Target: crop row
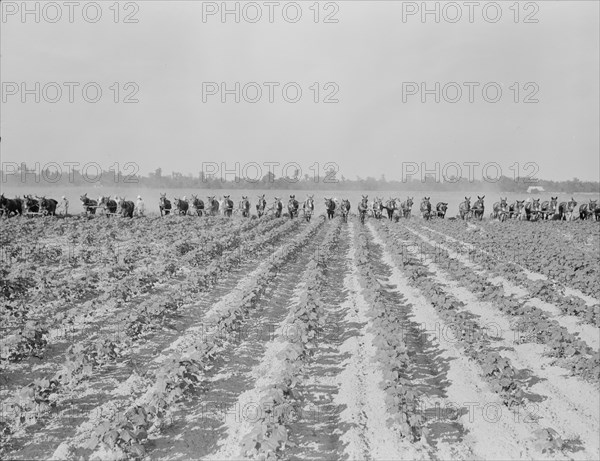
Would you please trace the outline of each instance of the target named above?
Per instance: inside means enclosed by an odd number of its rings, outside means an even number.
[[[428,230],[428,237],[438,243],[439,247],[434,249],[436,254],[444,253],[444,248],[448,248],[491,273],[499,275],[525,288],[531,297],[536,297],[557,307],[564,315],[572,315],[591,325],[600,325],[600,304],[589,305],[581,298],[564,294],[562,289],[555,283],[547,279],[531,280],[519,265],[512,262],[506,262],[497,258],[491,253],[474,248],[466,248],[465,243],[455,240],[446,240],[442,235],[427,228],[422,228]]]
[[[520,263],[529,270],[546,275],[551,280],[555,280],[565,285],[574,287],[590,296],[597,296],[597,279],[600,273],[600,262],[598,258],[598,238],[596,234],[596,244],[589,247],[568,244],[552,227],[545,227],[528,232],[520,227],[508,227],[499,232],[497,228],[487,230],[489,226],[481,226],[481,230],[466,232],[462,226],[448,225],[443,226],[438,223],[428,223],[432,228],[436,228],[459,240],[464,240],[480,249],[484,249],[505,261],[514,261],[517,256]],[[597,233],[599,229],[595,225],[592,232]]]
[[[171,350],[169,356],[164,359],[156,372],[149,372],[150,376],[145,379],[151,383],[143,394],[137,398],[132,398],[127,410],[107,417],[95,426],[84,448],[110,453],[114,456],[140,457],[145,453],[144,445],[149,433],[160,431],[165,421],[172,417],[173,412],[178,405],[182,405],[187,395],[199,391],[203,379],[205,370],[209,369],[217,353],[223,349],[231,336],[241,325],[247,313],[253,306],[284,264],[306,245],[323,224],[321,219],[309,225],[292,241],[279,248],[272,257],[265,261],[234,289],[207,312],[204,320],[212,328],[204,332],[204,326],[192,327],[167,350]]]
[[[600,352],[594,350],[583,341],[559,324],[556,320],[551,318],[542,310],[532,305],[527,303],[527,299],[520,299],[506,294],[502,286],[490,282],[486,276],[478,273],[444,252],[437,252],[431,244],[423,239],[422,245],[430,255],[435,252],[436,263],[453,268],[446,273],[454,280],[471,291],[477,298],[485,302],[490,302],[503,313],[518,320],[515,329],[518,333],[517,341],[522,343],[533,342],[546,345],[548,356],[555,358],[555,363],[567,369],[573,374],[593,383],[597,382],[600,371]],[[404,233],[403,237],[410,237],[409,233]],[[409,257],[405,252],[404,257]]]
[[[283,347],[277,357],[278,364],[272,363],[271,367],[278,370],[277,376],[273,376],[273,382],[261,390],[259,404],[261,408],[265,409],[257,419],[252,429],[242,440],[242,455],[249,458],[268,459],[276,459],[281,456],[288,441],[288,426],[302,398],[296,389],[302,374],[302,369],[311,358],[311,350],[318,348],[317,339],[323,316],[323,305],[320,294],[324,288],[325,272],[330,256],[336,247],[339,237],[341,220],[338,221],[328,230],[319,247],[309,262],[302,281],[306,287],[298,303],[293,304],[286,320],[287,326],[286,331],[293,331],[294,335],[286,335]]]

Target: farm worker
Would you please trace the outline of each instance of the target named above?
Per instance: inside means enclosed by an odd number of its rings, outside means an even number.
[[[61,199],[61,206],[64,210],[64,215],[65,217],[68,213],[68,209],[69,203],[65,196],[62,196]]]
[[[135,207],[138,216],[144,216],[145,210],[145,204],[143,201],[141,196],[139,195],[138,194],[137,201]]]

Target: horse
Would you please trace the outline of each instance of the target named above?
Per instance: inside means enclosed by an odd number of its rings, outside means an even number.
[[[207,196],[207,202],[208,212],[209,212],[211,216],[216,216],[219,212],[219,201],[215,200],[215,196]]]
[[[96,213],[96,209],[98,205],[97,201],[90,199],[87,197],[87,193],[83,194],[85,195],[80,196],[80,199],[84,208],[85,213],[88,214],[94,214]]]
[[[49,199],[44,196],[44,197],[41,198],[40,204],[40,208],[45,215],[55,216],[56,214],[56,210],[58,203],[58,201],[54,199]]]
[[[522,218],[523,211],[524,205],[524,200],[519,201],[518,199],[509,206],[509,218],[515,218],[521,220]]]
[[[436,205],[436,216],[439,218],[445,219],[445,216],[447,211],[448,203],[446,202],[438,202]]]
[[[573,198],[568,202],[561,202],[558,209],[559,211],[559,220],[565,220],[569,221],[573,220],[573,216],[577,203]]]
[[[188,214],[189,207],[189,203],[185,200],[184,199],[174,198],[175,207],[176,207],[177,214],[181,215],[185,215],[184,216]]]
[[[409,219],[411,215],[411,212],[413,204],[413,197],[407,197],[407,200],[401,203],[400,206],[401,213],[403,218]]]
[[[262,217],[265,212],[267,204],[264,193],[263,195],[259,196],[258,197],[258,203],[256,204],[256,208],[258,217]]]
[[[377,219],[381,219],[382,215],[383,206],[382,199],[378,197],[376,197],[372,204],[372,208],[373,216]],[[364,195],[363,198],[364,200]]]
[[[423,219],[429,220],[431,217],[431,208],[430,197],[424,197],[420,205],[420,211],[422,215]]]
[[[197,216],[201,217],[204,211],[204,202],[200,199],[199,199],[197,195],[192,194],[192,205],[193,207],[196,211]]]
[[[579,215],[581,220],[592,219],[596,220],[597,212],[598,208],[597,204],[597,200],[589,199],[589,203],[581,205],[579,209]]]
[[[462,220],[468,219],[472,216],[471,206],[470,201],[471,203],[471,197],[465,197],[465,201],[461,202],[459,205],[459,215]]]
[[[503,198],[500,198],[500,201],[493,204],[493,210],[490,216],[493,219],[497,219],[502,222],[504,222],[509,212],[508,208],[507,197]]]
[[[472,214],[474,218],[480,221],[483,219],[485,206],[484,208],[484,201],[485,195],[483,196],[478,196],[478,199],[474,204],[472,208]]]
[[[342,201],[341,208],[341,212],[343,221],[346,222],[348,221],[348,215],[350,211],[351,207],[351,205],[348,199],[343,199]]]
[[[307,197],[303,205],[303,208],[306,221],[309,222],[311,219],[312,215],[314,211],[314,195],[307,195]]]
[[[230,195],[225,195],[227,196],[223,196],[223,214],[228,217],[231,217],[233,212],[234,204],[233,200],[230,199]]]
[[[332,219],[334,216],[336,205],[335,201],[331,198],[325,198],[325,203],[327,215],[328,219]]]
[[[107,216],[109,216],[112,214],[116,214],[117,210],[117,202],[109,197],[100,196],[98,202],[99,203],[99,207],[103,207]]]
[[[538,198],[526,203],[524,207],[525,215],[527,221],[537,221],[540,211],[540,199]]]
[[[251,206],[247,196],[242,196],[242,199],[239,204],[239,207],[241,211],[243,217],[246,218],[250,216],[250,208]]]
[[[169,215],[171,213],[172,207],[171,202],[166,197],[166,193],[164,194],[160,193],[159,204],[159,208],[161,216],[165,215]]]
[[[34,199],[31,195],[28,195],[24,197],[24,201],[25,211],[29,213],[39,213],[40,211],[40,201],[39,197]]]
[[[551,197],[551,200],[542,202],[541,206],[540,213],[543,219],[548,220],[550,215],[555,216],[558,211],[558,196],[556,197]]]
[[[275,216],[276,218],[280,218],[282,215],[283,205],[281,201],[281,198],[277,197],[274,197],[275,202],[274,203],[273,208],[275,212]]]
[[[386,203],[384,207],[386,210],[388,215],[388,219],[391,220],[393,219],[394,213],[397,209],[397,207],[396,200],[390,197],[386,202]]]
[[[362,199],[359,205],[358,206],[358,210],[361,224],[364,224],[368,208],[368,195],[362,195]],[[381,216],[381,211],[379,214],[380,218]]]
[[[291,219],[298,216],[299,202],[295,199],[295,195],[290,195],[290,199],[288,202],[288,211]]]

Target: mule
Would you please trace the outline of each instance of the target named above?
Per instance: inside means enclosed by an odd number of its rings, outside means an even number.
[[[223,196],[223,214],[227,217],[231,217],[233,213],[234,204],[233,200],[230,199],[230,195],[225,195],[227,196]]]
[[[581,220],[592,219],[596,220],[597,210],[598,209],[597,200],[590,199],[588,204],[582,204],[579,208],[579,216]]]
[[[171,201],[166,198],[166,193],[164,194],[160,193],[159,204],[159,208],[161,216],[170,214],[172,209]]]
[[[361,224],[364,224],[365,222],[366,217],[368,208],[368,195],[362,195],[362,199],[358,206],[359,217],[360,219]],[[380,213],[380,218],[381,216],[381,211]]]
[[[465,197],[465,201],[461,202],[459,205],[459,215],[462,220],[468,219],[472,216],[471,207],[471,197]]]
[[[351,205],[348,199],[343,199],[340,208],[343,221],[346,222],[348,221],[348,217],[351,207]]]
[[[484,201],[485,195],[483,196],[478,196],[478,199],[474,204],[472,208],[472,215],[475,219],[480,221],[483,219],[485,207],[484,205]]]
[[[413,203],[413,197],[407,197],[407,200],[401,203],[400,206],[401,213],[403,218],[409,219],[411,216]]]
[[[88,198],[87,193],[81,196],[80,195],[80,199],[84,208],[85,213],[88,214],[96,214],[96,210],[98,206],[98,205],[97,201]]]
[[[540,199],[538,198],[526,203],[524,207],[525,215],[527,221],[537,221],[539,217],[540,209]]]
[[[116,214],[118,206],[116,201],[110,198],[110,196],[105,197],[101,196],[98,201],[100,207],[104,208],[106,215],[108,216]]]
[[[438,202],[436,205],[436,215],[438,218],[445,219],[445,216],[447,211],[448,203],[446,202]]]
[[[508,215],[509,217],[509,212],[507,200],[507,197],[504,198],[500,198],[500,201],[493,204],[493,210],[490,216],[493,219],[497,219],[503,223]]]
[[[430,197],[424,197],[421,202],[420,207],[420,211],[423,218],[423,219],[428,220],[430,219],[432,214],[431,209],[432,209],[430,201]]]
[[[199,199],[197,195],[192,194],[192,207],[195,209],[197,216],[201,217],[203,215],[205,207],[204,202],[200,199]]]
[[[331,198],[325,198],[325,203],[327,215],[328,219],[332,219],[334,217],[336,205],[335,201]]]
[[[56,214],[56,209],[58,205],[58,201],[54,199],[48,198],[47,199],[45,196],[41,198],[40,204],[40,208],[42,212],[44,215],[55,216]]]
[[[256,208],[258,217],[262,217],[266,210],[267,202],[265,198],[264,194],[260,196],[258,196],[258,203],[256,204]]]
[[[215,200],[215,196],[208,196],[207,199],[207,204],[208,214],[209,212],[211,216],[217,216],[219,212],[219,206],[220,208],[219,201]]]
[[[389,221],[390,220],[392,220],[397,209],[396,199],[390,198],[386,201],[386,203],[384,207],[386,209]]]
[[[247,196],[242,196],[242,199],[239,204],[239,207],[241,211],[242,215],[242,217],[247,218],[250,216],[250,208],[251,206]]]
[[[558,196],[556,197],[551,197],[551,200],[542,202],[540,210],[540,214],[543,220],[553,219],[556,214],[557,216],[558,210]]]
[[[560,220],[572,221],[574,218],[575,209],[578,203],[572,198],[569,202],[561,202],[558,209],[559,219]]]
[[[189,207],[189,203],[184,199],[174,198],[174,202],[176,209],[177,214],[185,216],[188,214]]]
[[[38,198],[34,198],[30,195],[28,195],[24,197],[24,207],[26,212],[29,213],[39,213],[40,211],[40,201],[41,201],[38,196]]]
[[[132,201],[128,201],[123,197],[115,197],[118,206],[121,210],[121,215],[124,217],[133,218],[135,207],[135,203]]]
[[[522,220],[523,218],[524,200],[519,201],[518,199],[509,206],[509,218],[514,219]]]
[[[3,211],[3,214],[6,214],[9,219],[12,214],[17,215],[22,215],[23,211],[23,200],[17,197],[13,199],[9,199],[4,196],[4,194],[0,194],[0,207]]]
[[[373,202],[372,205],[372,210],[373,216],[377,219],[381,219],[382,215],[382,211],[384,207],[383,204],[382,199],[378,197],[376,197]]]
[[[275,217],[277,218],[281,218],[283,209],[283,205],[280,197],[274,197],[274,202],[273,209],[275,213]]]

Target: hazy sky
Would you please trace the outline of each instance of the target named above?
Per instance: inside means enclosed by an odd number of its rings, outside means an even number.
[[[225,162],[232,171],[235,163],[297,162],[306,174],[314,163],[336,162],[340,173],[349,178],[386,175],[387,179],[401,179],[403,164],[424,162],[429,169],[451,163],[478,162],[482,166],[496,161],[508,177],[514,173],[508,168],[517,161],[524,175],[527,161],[539,165],[538,178],[598,180],[600,175],[599,116],[599,1],[540,1],[520,4],[517,24],[513,2],[498,2],[503,17],[494,23],[495,8],[475,7],[471,23],[468,4],[456,2],[463,16],[453,24],[457,9],[440,1],[440,21],[436,24],[434,15],[405,15],[422,2],[356,1],[321,2],[317,24],[313,2],[298,2],[303,17],[296,23],[291,22],[297,9],[286,1],[273,6],[273,23],[269,22],[269,4],[240,2],[240,23],[232,16],[208,15],[203,22],[203,14],[221,6],[221,2],[141,1],[120,7],[118,24],[114,22],[113,1],[101,2],[102,18],[94,24],[83,19],[82,6],[74,7],[73,23],[69,22],[69,6],[57,1],[63,18],[51,24],[57,10],[40,4],[40,23],[32,13],[21,20],[21,2],[2,2],[1,53],[2,107],[1,112],[2,162],[97,162],[106,170],[115,162],[138,164],[143,175],[157,168],[197,175],[204,162]],[[225,82],[229,89],[255,82],[263,91],[257,103],[247,101],[257,94],[250,84],[238,104],[231,93],[224,104],[220,95],[203,94],[203,82]],[[98,103],[85,102],[81,87],[92,81],[103,90]],[[128,81],[137,84],[137,103],[126,104],[122,101],[136,86],[123,87]],[[289,82],[287,98],[295,98],[295,86],[303,92],[297,103],[286,102],[281,88]],[[432,92],[422,103],[419,86],[423,81]],[[34,90],[23,104],[20,84]],[[55,104],[46,101],[56,97],[55,86],[62,87],[63,95]],[[64,82],[75,82],[72,104]],[[40,82],[40,103],[35,103],[35,82]],[[440,82],[440,103],[435,103],[435,82]],[[334,90],[337,103],[322,102]],[[469,87],[463,82],[473,82],[473,102],[469,102]],[[269,102],[269,86],[263,83],[272,82],[274,102]],[[497,103],[491,103],[498,87],[503,91]],[[138,23],[122,23],[129,12]],[[263,17],[251,24],[259,6]],[[116,81],[120,90],[117,104],[114,99]],[[91,7],[85,11],[91,21],[95,12]],[[338,23],[324,23],[327,14]],[[525,24],[526,15],[539,22]],[[474,174],[481,175],[481,167],[473,166]],[[481,88],[488,83],[487,100]],[[319,101],[314,102],[316,81]],[[87,96],[96,96],[91,86]],[[539,102],[524,103],[528,97]]]

